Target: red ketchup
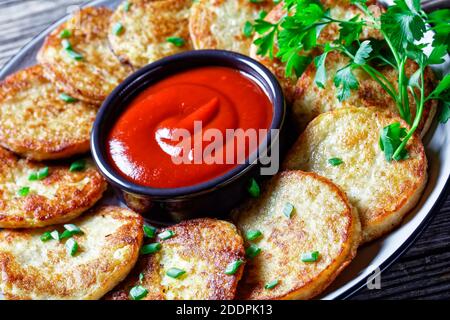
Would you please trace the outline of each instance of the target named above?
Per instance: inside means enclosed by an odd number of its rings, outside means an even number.
[[[203,67],[182,72],[164,79],[149,87],[137,96],[119,117],[109,134],[107,142],[109,161],[122,176],[135,184],[156,188],[175,188],[195,185],[221,176],[238,165],[237,160],[239,155],[247,157],[258,149],[258,145],[239,142],[235,137],[227,140],[226,129],[258,130],[270,128],[273,115],[272,103],[260,85],[245,74],[237,70],[225,67]],[[200,120],[203,134],[210,128],[223,135],[223,141],[204,141],[194,125]],[[202,154],[212,142],[217,142],[217,147],[210,153],[205,153],[217,159],[219,154],[224,160],[220,163],[208,161],[208,156],[203,157],[203,161],[194,161],[194,155]],[[180,151],[180,137],[174,139],[174,133],[179,133],[181,129],[191,135],[189,154],[186,154],[186,148]],[[228,150],[234,150],[234,162],[226,161]],[[176,155],[192,161],[174,162]],[[193,141],[201,141],[196,150]],[[228,143],[234,143],[233,149],[227,149]]]

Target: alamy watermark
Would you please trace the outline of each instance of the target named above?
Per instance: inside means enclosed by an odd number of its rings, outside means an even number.
[[[260,171],[261,175],[273,175],[278,172],[280,159],[279,152],[279,129],[226,129],[224,133],[222,130],[213,128],[203,129],[202,121],[194,121],[193,131],[182,128],[173,129],[164,127],[158,129],[155,134],[155,138],[161,148],[166,154],[170,155],[173,163],[177,165],[205,164],[209,165],[220,164],[225,164],[238,165],[247,163],[250,157],[251,162],[258,162],[261,166]],[[271,143],[267,143],[269,139]]]

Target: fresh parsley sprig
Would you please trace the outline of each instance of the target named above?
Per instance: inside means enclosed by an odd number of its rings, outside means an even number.
[[[394,160],[398,161],[407,158],[406,145],[418,128],[427,102],[431,100],[441,100],[443,107],[439,120],[444,123],[448,121],[450,114],[450,76],[446,75],[430,95],[425,93],[425,71],[428,66],[443,63],[445,55],[449,52],[450,38],[450,9],[439,10],[428,15],[421,9],[419,0],[396,0],[383,14],[369,7],[366,0],[350,0],[362,13],[348,19],[342,20],[332,16],[330,11],[323,7],[319,0],[285,0],[284,5],[285,15],[279,21],[272,23],[260,18],[255,21],[254,30],[260,35],[255,41],[259,55],[268,55],[271,59],[275,56],[285,63],[286,77],[300,77],[310,64],[314,62],[316,69],[315,82],[318,87],[323,88],[329,76],[325,67],[326,56],[333,50],[349,58],[349,63],[332,75],[339,101],[349,99],[352,90],[358,89],[359,83],[353,71],[358,68],[363,70],[382,87],[395,103],[399,114],[410,127],[404,129],[397,123],[392,124],[384,129],[380,137],[380,146],[384,152],[388,161]],[[330,24],[338,24],[339,34],[334,41],[324,42],[320,37],[322,30]],[[377,64],[389,65],[398,72],[397,83],[393,83],[375,68]],[[423,51],[427,45],[422,43],[426,33],[430,31],[434,32],[431,53],[427,56]],[[361,42],[360,37],[364,29],[373,31],[382,35],[383,40],[369,39]],[[410,78],[406,73],[406,66],[411,60],[417,64],[418,69]],[[409,95],[413,97],[416,107],[415,115],[411,111]],[[275,54],[274,47],[278,48]]]

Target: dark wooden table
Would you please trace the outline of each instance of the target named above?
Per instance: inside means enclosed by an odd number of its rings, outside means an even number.
[[[430,225],[414,245],[394,264],[382,274],[380,290],[363,290],[352,298],[355,299],[450,299],[450,194],[444,205],[436,214]],[[51,23],[73,10],[73,5],[78,5],[86,1],[74,0],[0,0],[0,68],[23,46]]]

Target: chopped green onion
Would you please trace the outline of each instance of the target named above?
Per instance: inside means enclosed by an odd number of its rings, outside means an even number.
[[[66,39],[70,37],[71,37],[72,33],[70,30],[66,29],[65,29],[61,31],[60,35],[59,35],[61,39]]]
[[[283,213],[287,218],[291,218],[294,210],[294,206],[290,203],[286,203],[283,209]]]
[[[42,242],[46,242],[52,239],[53,238],[51,234],[51,232],[47,232],[43,233],[40,237],[40,238]]]
[[[113,27],[112,31],[115,35],[119,35],[123,33],[124,32],[124,28],[122,24],[120,23],[116,23]]]
[[[67,251],[71,256],[75,256],[75,255],[77,252],[79,247],[77,242],[72,238],[70,238],[66,243],[65,245],[67,249]]]
[[[152,254],[157,252],[161,250],[161,243],[151,243],[153,244],[148,244],[143,246],[140,251],[140,254],[144,255],[148,254]]]
[[[36,172],[31,173],[28,178],[29,181],[43,180],[45,178],[49,175],[49,168],[47,167],[45,167]]]
[[[261,237],[262,235],[261,231],[257,230],[248,230],[245,235],[246,239],[250,241],[256,240],[257,239]]]
[[[67,230],[66,230],[60,235],[59,239],[60,237],[60,240],[67,239],[67,238],[71,238],[73,236],[72,232],[71,232]]]
[[[312,262],[316,262],[319,258],[319,253],[318,251],[315,251],[311,252],[302,254],[301,259],[302,262],[310,263]]]
[[[74,234],[78,234],[83,233],[81,229],[77,226],[73,224],[65,224],[64,227],[67,231],[72,232]]]
[[[66,230],[61,234],[60,238],[61,240],[64,239],[70,238],[74,235],[77,234],[81,234],[83,233],[81,229],[80,228],[73,224],[68,224],[64,225],[64,226]]]
[[[65,102],[70,103],[74,103],[78,101],[78,99],[74,98],[71,96],[65,93],[61,93],[59,96],[59,98]]]
[[[159,234],[158,233],[158,237],[163,240],[167,240],[171,238],[175,235],[175,232],[171,230],[167,230],[163,232]]]
[[[166,273],[169,277],[177,279],[179,278],[187,272],[181,269],[175,268],[170,268]]]
[[[182,38],[178,37],[169,37],[168,39],[167,37],[167,42],[171,43],[177,47],[181,47],[184,46],[185,42],[186,41]]]
[[[81,55],[81,54],[77,52],[72,49],[66,49],[67,54],[73,59],[77,61],[80,61],[84,59],[83,55]]]
[[[225,270],[225,274],[229,275],[233,275],[237,272],[239,268],[239,267],[245,262],[241,260],[237,260],[229,264],[228,265]]]
[[[261,192],[260,188],[256,180],[255,179],[251,179],[249,185],[248,189],[247,189],[251,197],[256,198],[257,198],[260,196]]]
[[[65,39],[61,41],[61,43],[64,49],[67,50],[73,50],[72,46],[69,40]]]
[[[131,6],[132,5],[128,2],[130,1],[125,1],[124,3],[123,10],[126,12],[128,12]]]
[[[140,273],[139,276],[139,281],[141,284],[144,278],[144,274],[142,273]]]
[[[132,300],[141,300],[147,296],[148,292],[149,291],[140,285],[133,287],[130,291],[130,293],[129,293]]]
[[[333,166],[337,166],[343,163],[343,160],[339,158],[332,158],[328,160],[328,163]]]
[[[17,193],[19,196],[24,197],[28,195],[30,191],[30,188],[28,187],[23,187],[19,189]]]
[[[246,256],[251,259],[255,257],[260,254],[261,250],[262,249],[253,244],[251,244],[246,250]]]
[[[51,238],[58,241],[60,240],[60,236],[58,231],[56,230],[52,231],[50,234]]]
[[[264,289],[269,289],[269,290],[274,288],[275,287],[279,284],[279,281],[278,280],[274,280],[269,282],[264,286],[266,288]]]
[[[157,228],[154,227],[149,225],[144,225],[143,228],[144,233],[146,237],[151,239],[155,237],[157,229]]]
[[[83,171],[85,169],[86,165],[86,160],[82,159],[74,162],[70,165],[69,171],[72,172]]]

